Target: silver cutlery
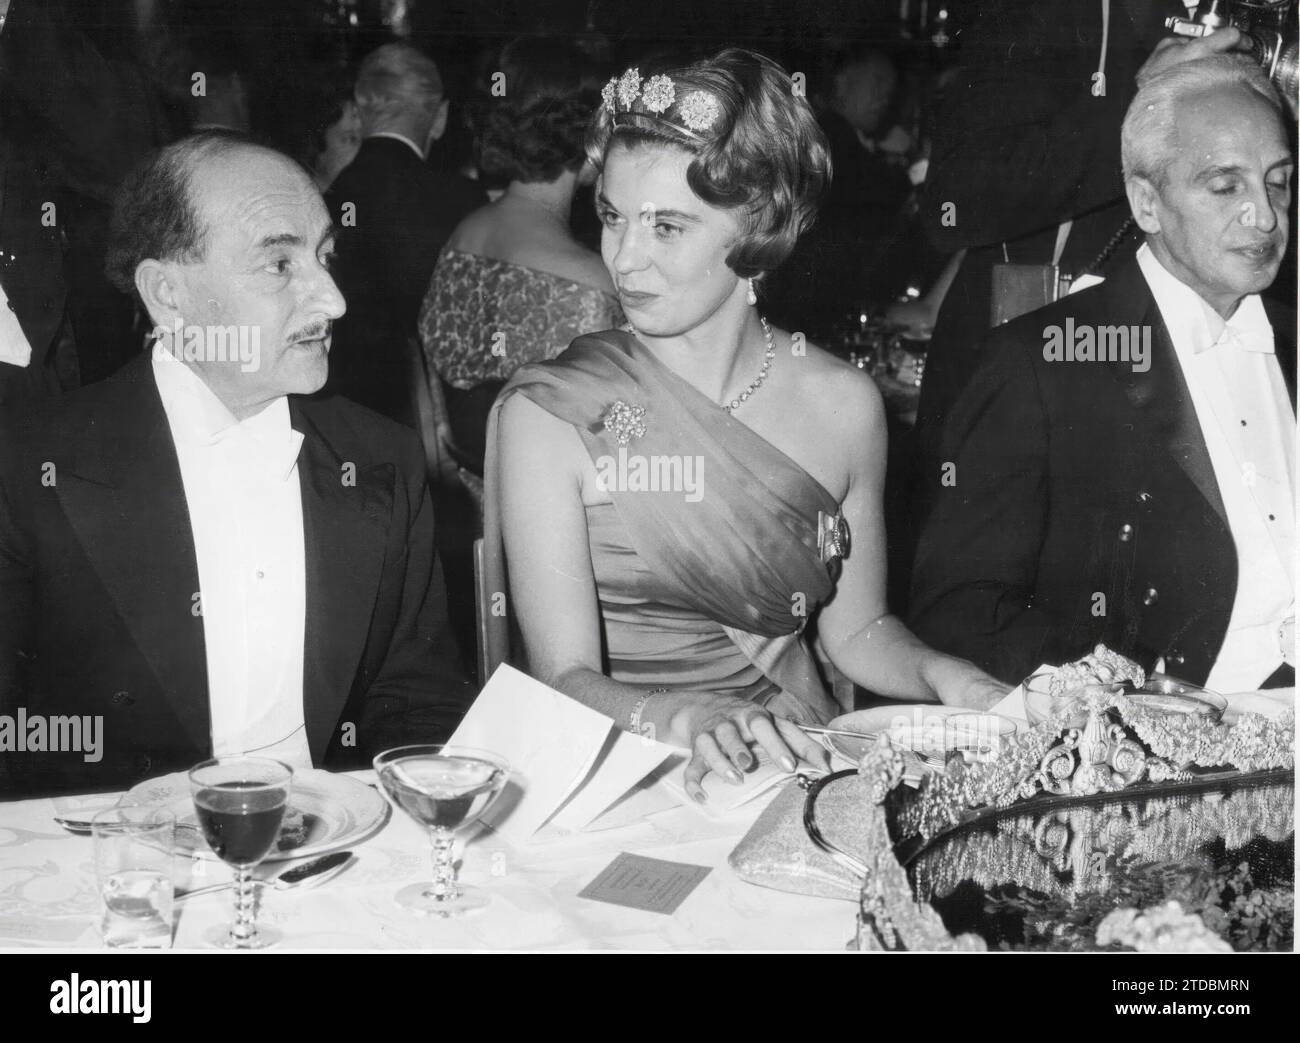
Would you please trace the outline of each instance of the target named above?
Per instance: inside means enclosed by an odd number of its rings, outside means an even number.
[[[812,726],[791,721],[803,732],[815,735],[838,736],[857,739],[872,739],[876,737],[876,733],[871,733],[834,729],[817,726]]]
[[[799,724],[795,725],[801,730],[812,735],[837,736],[856,739],[871,740],[876,739],[882,732],[869,733],[833,729]],[[983,754],[990,752],[991,747],[986,744],[982,745],[966,743],[956,743],[945,747],[945,754],[956,752],[965,752]],[[914,750],[917,755],[924,758],[930,755]]]
[[[69,832],[78,835],[89,835],[92,831],[92,820],[73,816],[57,816],[52,817],[56,823]],[[195,833],[199,832],[198,827],[187,823],[177,823],[175,828],[179,831],[188,830]]]
[[[270,873],[254,875],[255,882],[273,886],[279,890],[287,890],[306,885],[318,885],[341,874],[356,861],[356,856],[349,850],[332,853],[285,867],[272,864]],[[234,880],[176,893],[174,900],[178,902],[201,895],[227,890],[235,886]]]

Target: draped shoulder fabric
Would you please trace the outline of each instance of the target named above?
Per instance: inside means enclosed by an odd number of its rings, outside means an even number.
[[[836,712],[801,634],[804,621],[834,590],[818,541],[821,520],[840,511],[833,497],[798,464],[664,366],[634,336],[615,330],[580,337],[555,360],[522,367],[500,394],[489,425],[485,535],[485,575],[488,591],[505,591],[506,578],[499,507],[498,417],[503,403],[518,393],[575,427],[592,458],[599,484],[613,503],[588,506],[586,513],[610,676],[623,681],[699,690],[730,691],[763,700],[778,686],[783,694],[768,705],[809,720],[824,719]],[[625,419],[605,422],[618,403]]]

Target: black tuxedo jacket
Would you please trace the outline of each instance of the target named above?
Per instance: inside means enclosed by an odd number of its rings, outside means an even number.
[[[411,423],[407,345],[416,332],[418,314],[440,251],[458,223],[470,212],[488,201],[481,188],[467,179],[433,170],[404,141],[374,137],[364,140],[353,162],[342,171],[325,196],[328,208],[340,230],[335,275],[349,310],[335,325],[328,388],[404,423]]]
[[[971,659],[1005,682],[1017,683],[1042,662],[1059,663],[1079,657],[1100,641],[1149,665],[1164,655],[1169,672],[1192,682],[1204,682],[1225,636],[1237,582],[1237,558],[1210,459],[1169,335],[1135,259],[1101,284],[1008,323],[990,334],[985,359],[945,427],[940,465],[926,478],[934,508],[922,535],[912,580],[911,624],[920,637],[940,649]],[[1080,325],[1150,327],[1150,370],[1136,373],[1130,363],[1045,361],[1045,326],[1065,327],[1067,318]],[[1295,314],[1270,308],[1277,356],[1295,403]]]
[[[47,226],[42,220],[45,204],[62,198],[48,161],[19,146],[11,132],[12,121],[8,103],[0,96],[0,284],[32,350],[30,364],[23,368],[0,361],[0,411],[60,390],[51,359],[64,315],[66,290],[63,267],[63,246],[58,227]]]
[[[118,788],[189,766],[211,755],[209,704],[197,565],[188,510],[173,440],[146,354],[106,381],[65,396],[0,440],[0,715],[103,715],[103,760],[87,764],[80,753],[0,752],[0,789],[10,794]],[[450,664],[442,582],[434,557],[432,508],[425,486],[422,453],[413,434],[343,399],[291,400],[292,425],[305,435],[298,460],[306,555],[304,714],[311,755],[316,766],[361,766],[380,746],[445,738],[468,692]]]
[[[125,175],[151,148],[172,138],[161,104],[141,65],[107,59],[79,27],[86,14],[62,0],[13,0],[0,39],[0,252],[0,282],[32,348],[31,365],[21,368],[0,363],[0,409],[60,391],[59,369],[68,370],[72,346],[67,332],[74,323],[83,332],[80,354],[82,381],[88,383],[109,373],[124,356],[115,339],[128,340],[129,318],[102,274],[108,210]],[[55,204],[54,224],[46,224],[46,204]]]

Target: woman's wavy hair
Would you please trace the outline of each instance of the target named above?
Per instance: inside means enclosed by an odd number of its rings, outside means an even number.
[[[599,71],[573,44],[557,39],[520,37],[506,43],[491,71],[494,83],[505,89],[503,95],[495,96],[489,91],[477,101],[473,121],[477,142],[477,162],[485,183],[551,182],[565,170],[576,171],[584,161],[584,134],[591,110],[598,99]]]
[[[603,104],[591,119],[586,138],[587,157],[602,171],[610,148],[617,142],[626,146],[671,145],[693,154],[686,180],[699,199],[717,208],[744,208],[746,228],[725,261],[741,278],[756,277],[779,266],[789,256],[800,236],[813,226],[820,200],[830,181],[832,168],[828,141],[793,78],[768,56],[741,48],[728,48],[710,58],[676,66],[656,64],[637,69],[645,81],[656,74],[670,77],[678,101],[697,90],[717,100],[721,114],[709,129],[697,135],[681,128],[674,104],[660,119],[640,119],[618,124]]]

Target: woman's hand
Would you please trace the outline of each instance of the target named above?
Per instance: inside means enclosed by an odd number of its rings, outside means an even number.
[[[927,669],[928,678],[941,703],[945,705],[968,708],[982,711],[990,709],[1004,698],[1012,689],[967,661],[945,656],[939,658]]]
[[[757,762],[751,746],[756,745],[786,771],[794,771],[799,757],[814,764],[827,764],[826,750],[789,721],[774,717],[765,709],[747,698],[719,694],[703,698],[693,694],[691,701],[673,715],[673,730],[685,735],[692,755],[685,772],[685,789],[693,799],[703,803],[707,798],[700,782],[711,770],[734,784],[741,784],[745,772],[751,770]]]

